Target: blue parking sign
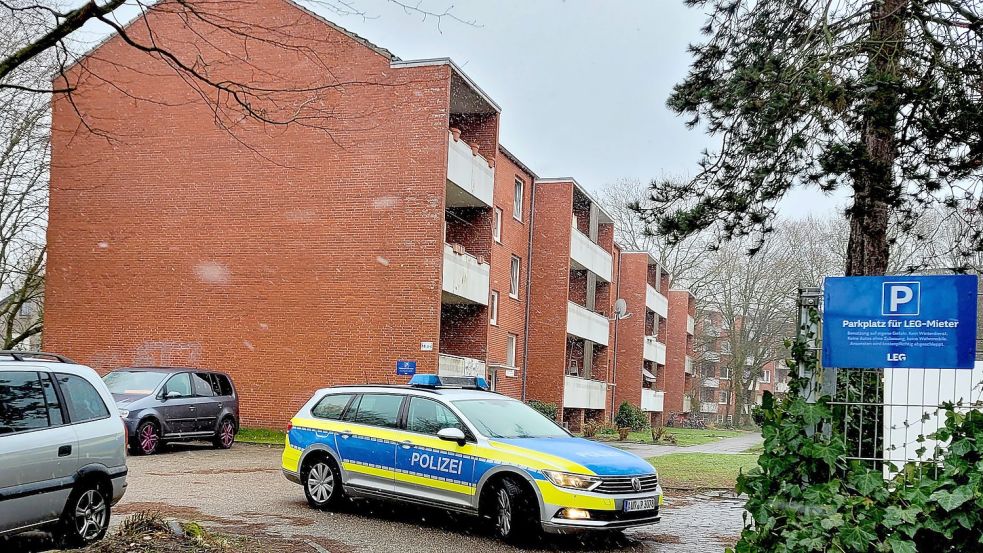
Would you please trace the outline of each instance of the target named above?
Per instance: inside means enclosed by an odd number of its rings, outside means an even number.
[[[396,360],[396,375],[407,375],[411,376],[416,374],[416,360]]]
[[[978,277],[974,275],[940,275],[936,276],[850,277],[827,278],[824,285],[825,290],[822,337],[822,365],[833,368],[974,368],[976,346]]]

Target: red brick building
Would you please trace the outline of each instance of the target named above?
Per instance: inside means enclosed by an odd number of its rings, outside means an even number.
[[[691,412],[694,390],[693,369],[695,353],[694,337],[696,330],[695,322],[696,308],[696,298],[687,290],[669,290],[669,316],[667,328],[667,368],[661,380],[657,379],[657,387],[665,391],[664,414],[666,418],[676,415],[684,415]]]
[[[270,125],[249,118],[230,122],[165,62],[110,37],[68,75],[79,83],[71,101],[59,96],[54,101],[44,346],[102,370],[135,365],[182,365],[227,370],[237,381],[245,424],[279,427],[317,387],[351,382],[405,383],[395,372],[396,361],[416,361],[417,372],[487,376],[498,390],[516,397],[554,402],[573,426],[608,416],[613,402],[627,400],[640,405],[657,390],[666,390],[666,409],[682,378],[683,356],[672,357],[674,338],[691,348],[684,316],[680,333],[674,333],[673,303],[664,301],[668,276],[644,254],[621,254],[614,242],[612,219],[575,179],[541,179],[499,143],[500,107],[449,59],[405,61],[285,0],[262,0],[229,8],[260,34],[248,40],[164,9],[146,15],[158,43],[187,60],[222,60],[208,67],[212,78],[290,83],[290,90],[263,106],[270,112],[324,108],[309,115],[320,124]],[[618,293],[629,294],[630,318],[611,323]],[[289,47],[259,35],[289,25]],[[316,103],[297,97],[297,90],[318,90]],[[148,26],[130,25],[135,38]],[[112,85],[98,76],[113,72]]]

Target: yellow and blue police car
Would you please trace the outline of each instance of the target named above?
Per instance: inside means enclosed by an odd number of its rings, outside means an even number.
[[[282,470],[287,479],[302,485],[310,506],[325,510],[348,496],[394,499],[479,515],[489,520],[497,537],[508,540],[519,539],[540,528],[550,532],[564,533],[595,529],[621,529],[659,522],[663,494],[655,469],[643,459],[619,449],[574,436],[521,401],[489,391],[483,379],[415,375],[408,386],[376,385],[331,387],[317,391],[291,421],[282,458]]]

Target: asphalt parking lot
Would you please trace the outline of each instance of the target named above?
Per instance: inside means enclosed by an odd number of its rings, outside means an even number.
[[[164,453],[149,457],[129,457],[128,493],[114,511],[114,523],[118,523],[125,515],[151,509],[182,520],[193,520],[220,531],[264,537],[272,535],[299,539],[314,553],[341,553],[371,551],[398,551],[402,553],[445,551],[509,552],[518,550],[488,537],[477,519],[421,507],[374,501],[357,501],[337,512],[319,512],[308,508],[301,488],[283,478],[279,470],[281,447],[238,444],[230,450],[215,450],[203,445],[171,445]],[[547,536],[532,543],[523,551],[615,551],[671,553],[721,551],[736,540],[742,526],[741,501],[701,495],[668,495],[661,523],[620,534],[582,537]],[[0,545],[0,550],[44,550],[43,540],[36,537],[14,538]]]

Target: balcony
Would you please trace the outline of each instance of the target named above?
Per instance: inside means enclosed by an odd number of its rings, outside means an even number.
[[[704,378],[702,385],[704,388],[718,388],[720,383],[719,378]]]
[[[646,307],[664,318],[668,318],[668,299],[654,288],[650,285],[646,285]]]
[[[695,335],[695,319],[691,316],[687,316],[687,334],[691,335]]]
[[[689,396],[684,396],[683,401],[683,411],[686,412],[691,412],[692,410],[692,398]]]
[[[717,413],[718,408],[717,407],[717,403],[713,402],[701,402],[700,407],[700,413]]]
[[[609,329],[609,320],[605,317],[573,302],[568,302],[567,327],[567,333],[577,337],[589,340],[593,342],[604,346],[608,345]]]
[[[643,357],[645,360],[652,361],[658,364],[665,365],[666,363],[666,348],[665,344],[658,342],[656,336],[645,336]]]
[[[706,360],[715,362],[720,360],[720,354],[717,352],[709,351],[705,351],[702,356],[703,359]]]
[[[445,207],[491,207],[493,203],[494,179],[494,170],[488,164],[487,160],[480,155],[475,155],[469,145],[463,140],[454,141],[452,134],[448,133],[447,199]]]
[[[594,273],[597,277],[606,282],[610,282],[612,277],[612,255],[599,245],[593,242],[584,234],[575,228],[572,228],[570,252],[573,269],[585,269]]]
[[[693,362],[691,357],[687,356],[686,355],[684,363],[684,373],[692,375],[693,373]]]
[[[480,360],[472,358],[445,354],[439,354],[438,363],[438,376],[453,376],[458,377],[465,376],[469,377],[474,376],[485,378],[485,363]]]
[[[774,391],[777,393],[789,393],[789,386],[787,382],[778,382],[775,384]]]
[[[641,407],[643,411],[654,412],[662,412],[664,409],[664,398],[666,392],[643,388],[641,391]]]
[[[470,303],[488,305],[490,268],[488,263],[480,262],[475,256],[465,253],[459,253],[450,245],[445,243],[443,257],[443,279],[442,286],[443,292],[442,302],[447,303]]]
[[[607,390],[607,386],[605,382],[570,376],[565,376],[564,381],[563,404],[563,408],[601,409],[605,409]]]

